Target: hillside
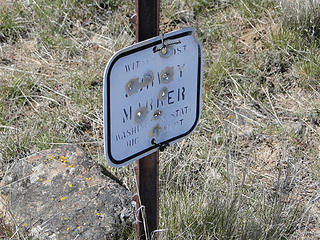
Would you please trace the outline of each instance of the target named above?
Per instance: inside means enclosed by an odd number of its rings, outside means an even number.
[[[204,59],[202,115],[199,126],[192,136],[166,149],[160,156],[160,228],[159,239],[320,239],[320,231],[320,56],[319,43],[320,1],[273,0],[162,0],[161,5],[161,31],[167,32],[187,26],[193,26],[203,49]],[[134,43],[134,28],[129,19],[135,13],[134,2],[121,0],[54,0],[0,0],[0,174],[1,180],[12,163],[40,150],[53,148],[59,145],[76,144],[82,147],[93,160],[105,164],[103,149],[103,125],[102,110],[103,73],[108,60],[118,50]],[[133,192],[135,184],[132,164],[120,169],[105,167],[114,174]],[[11,231],[3,223],[2,230],[9,236]],[[132,232],[127,239],[134,239]]]

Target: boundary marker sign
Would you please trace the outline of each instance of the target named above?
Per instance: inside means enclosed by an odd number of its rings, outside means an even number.
[[[111,58],[106,67],[104,75],[103,107],[104,113],[104,144],[106,158],[111,166],[120,167],[146,156],[180,140],[191,134],[196,127],[200,118],[201,109],[202,69],[202,51],[200,43],[194,36],[194,28],[183,28],[183,29],[152,38],[135,44],[119,51]]]

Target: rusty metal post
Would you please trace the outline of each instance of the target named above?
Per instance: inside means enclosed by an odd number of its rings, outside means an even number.
[[[160,0],[137,0],[135,1],[136,5],[136,17],[135,21],[136,25],[136,42],[142,41],[155,36],[159,35],[160,9]]]
[[[137,240],[151,239],[151,233],[158,228],[159,210],[159,153],[156,152],[139,160],[136,164],[136,169],[137,185],[139,193],[134,198],[137,203],[137,209],[140,209],[141,205],[144,207],[146,221],[143,225],[141,210],[137,216],[136,231]],[[160,0],[136,0],[136,15],[134,19],[136,27],[136,42],[142,41],[155,36],[159,35],[160,9]],[[148,236],[145,235],[146,232]]]
[[[135,224],[137,240],[151,239],[151,233],[158,228],[159,210],[159,152],[154,153],[145,157],[136,162],[135,168],[139,193],[133,197],[137,204],[137,209],[140,209],[141,205],[145,207],[139,211],[137,215],[137,219]],[[145,219],[143,219],[141,212],[144,211],[145,215]],[[146,233],[148,234],[148,239],[145,234]]]

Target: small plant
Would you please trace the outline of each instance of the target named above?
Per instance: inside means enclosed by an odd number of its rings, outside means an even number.
[[[22,5],[19,3],[15,3],[13,8],[4,8],[0,7],[0,43],[3,42],[17,41],[20,37],[25,37],[27,33],[27,29],[26,28],[28,25],[24,18],[25,16]]]

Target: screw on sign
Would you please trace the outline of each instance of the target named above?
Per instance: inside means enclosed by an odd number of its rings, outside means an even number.
[[[136,24],[137,40],[144,40],[117,52],[110,60],[107,65],[104,76],[104,107],[104,141],[106,158],[111,166],[120,167],[137,160],[136,172],[138,193],[135,197],[137,204],[137,209],[141,210],[136,225],[138,239],[149,239],[153,232],[157,230],[158,224],[158,151],[190,135],[196,127],[200,117],[201,107],[202,63],[202,50],[199,42],[194,36],[194,29],[186,28],[157,36],[158,32],[159,6],[159,1],[136,0],[137,11]],[[149,7],[154,13],[142,14],[140,10]],[[150,24],[141,24],[146,21]]]

